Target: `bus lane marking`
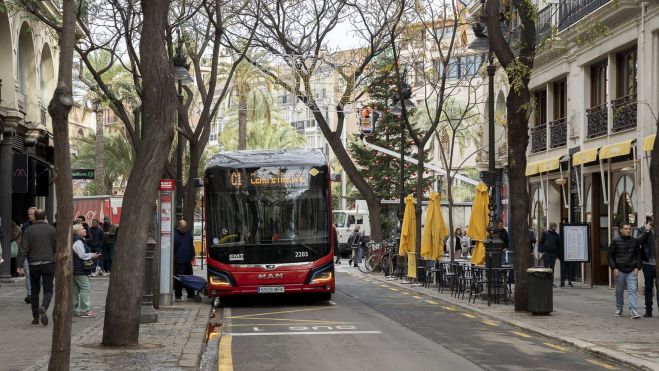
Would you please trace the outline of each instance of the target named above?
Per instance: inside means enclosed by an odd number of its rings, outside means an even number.
[[[335,309],[335,307],[329,307],[311,308],[291,310],[281,311],[269,312],[253,314],[234,316],[230,316],[230,314],[225,318],[235,319],[239,319],[263,316],[274,314],[282,314],[291,313],[304,312],[321,310],[330,309]]]
[[[430,304],[439,304],[438,302],[431,300],[426,300],[424,301]]]
[[[499,324],[493,321],[485,320],[481,320],[481,322],[485,324],[490,326],[497,327],[499,326]]]
[[[521,337],[527,338],[531,338],[531,336],[525,333],[516,331],[510,331],[511,333]]]
[[[549,347],[559,351],[561,352],[565,352],[566,350],[567,349],[558,345],[546,342],[543,343],[543,344]]]
[[[220,339],[218,354],[218,371],[233,371],[232,350],[231,351],[232,343],[232,335],[223,334]]]
[[[478,318],[478,316],[468,313],[461,313],[462,316],[472,319],[474,319]]]
[[[456,311],[458,310],[454,307],[444,306],[442,306],[442,309],[449,311]]]
[[[382,334],[382,331],[352,331],[348,330],[346,331],[302,331],[280,332],[248,332],[230,333],[230,336],[278,336],[301,335],[348,335],[371,334]]]
[[[416,299],[422,300],[423,298],[419,296],[413,295],[412,297]]]
[[[315,323],[301,322],[296,322],[296,320],[292,320],[292,322],[288,323],[259,323],[237,324],[226,325],[223,327],[252,327],[257,328],[255,327],[277,326],[281,327],[284,326],[300,326],[309,325]],[[326,322],[320,321],[315,325],[354,325],[354,322]]]
[[[612,365],[606,363],[591,359],[585,359],[589,362],[595,365],[608,369],[618,369],[618,368]]]

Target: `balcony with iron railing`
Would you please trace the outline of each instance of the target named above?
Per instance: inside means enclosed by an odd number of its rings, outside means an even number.
[[[535,153],[547,150],[547,124],[542,124],[535,127],[531,128],[531,153]]]
[[[637,101],[636,94],[632,94],[630,95],[618,98],[611,101],[613,115],[612,132],[617,132],[629,129],[636,128],[637,124]]]
[[[567,144],[567,122],[566,118],[560,118],[549,123],[550,137],[550,148],[556,148],[564,146]]]
[[[608,130],[608,118],[607,105],[606,103],[587,109],[586,108],[587,122],[587,133],[586,137],[589,139],[594,138],[601,136],[606,135]]]
[[[561,31],[567,28],[585,17],[594,11],[612,0],[561,0],[558,5],[558,30]]]
[[[550,37],[552,32],[552,27],[556,22],[556,18],[557,14],[558,4],[549,4],[537,12],[537,17],[536,30],[536,34],[537,44],[541,43]]]

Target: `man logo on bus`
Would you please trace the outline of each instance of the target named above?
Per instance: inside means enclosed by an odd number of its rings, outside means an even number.
[[[230,182],[232,186],[237,187],[242,187],[243,185],[243,183],[241,175],[239,171],[237,170],[235,170],[231,172],[230,177]]]
[[[283,273],[270,273],[266,274],[260,274],[258,275],[258,279],[283,279]]]

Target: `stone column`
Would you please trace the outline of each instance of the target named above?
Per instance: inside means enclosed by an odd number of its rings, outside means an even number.
[[[4,174],[0,178],[0,217],[2,221],[2,226],[5,238],[1,241],[3,249],[2,257],[5,261],[0,267],[0,280],[7,280],[11,278],[10,271],[11,263],[11,235],[12,207],[12,178],[13,167],[12,144],[12,138],[16,133],[16,129],[21,118],[19,112],[11,112],[2,119],[2,140],[0,143],[0,174]]]

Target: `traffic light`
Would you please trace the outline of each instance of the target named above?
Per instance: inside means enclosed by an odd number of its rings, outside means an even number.
[[[368,106],[362,108],[359,112],[359,127],[360,131],[364,136],[368,136],[372,135],[375,129],[375,126],[380,115],[379,113]]]

